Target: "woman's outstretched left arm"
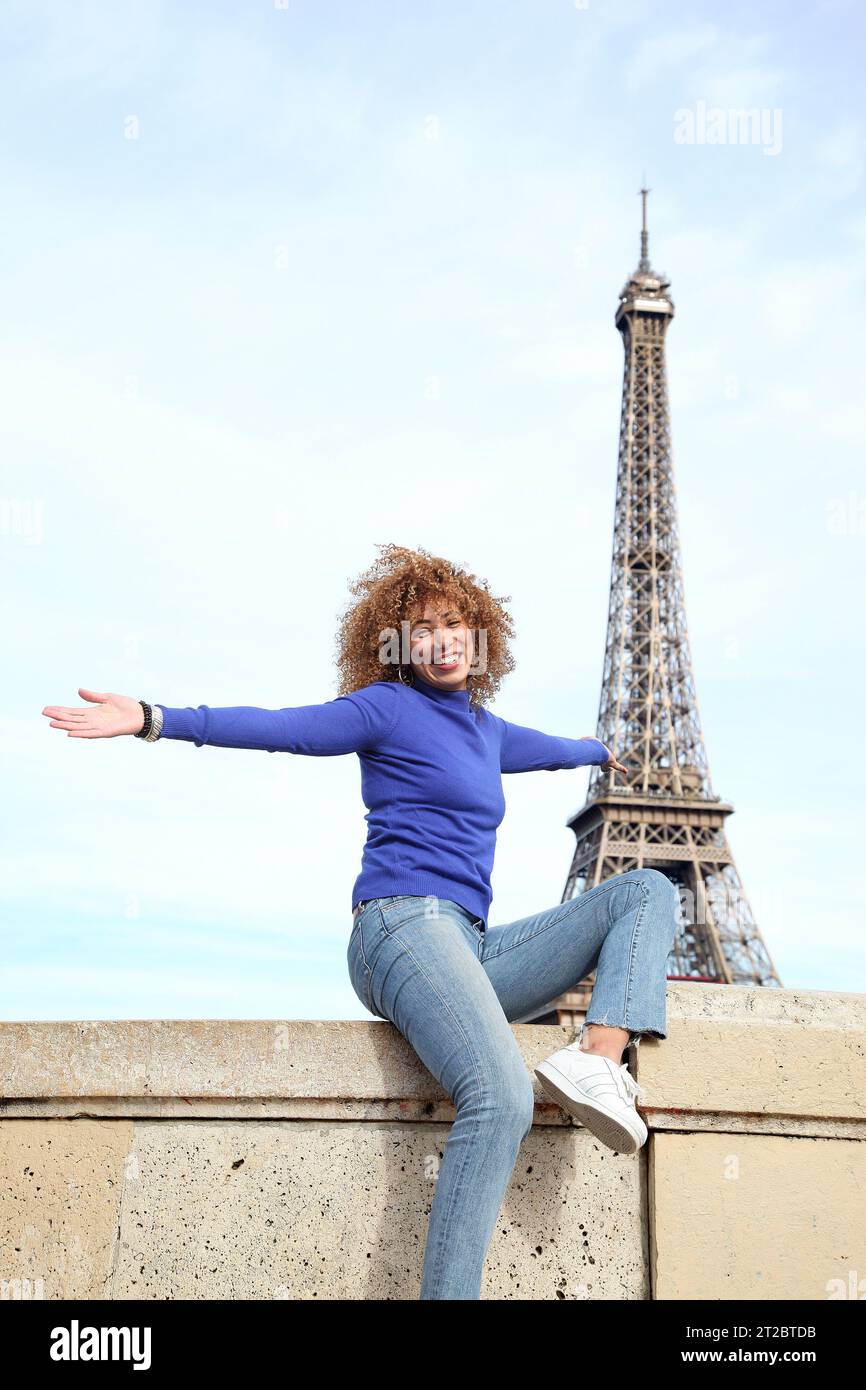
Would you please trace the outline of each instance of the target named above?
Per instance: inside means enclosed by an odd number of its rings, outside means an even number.
[[[494,716],[501,727],[500,765],[502,773],[568,769],[588,765],[613,765],[616,761],[605,744],[593,737],[572,738],[547,734],[535,729],[515,724]],[[619,770],[625,771],[621,764],[615,764]]]

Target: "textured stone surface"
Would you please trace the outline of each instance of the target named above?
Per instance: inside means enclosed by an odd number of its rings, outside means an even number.
[[[127,1181],[122,1207],[119,1253],[112,1292],[115,1298],[191,1298],[202,1297],[243,1299],[418,1299],[429,1208],[448,1127],[438,1125],[350,1123],[329,1127],[303,1122],[220,1124],[139,1122],[135,1128],[136,1181]],[[482,1297],[546,1298],[587,1296],[581,1285],[592,1283],[597,1297],[641,1297],[647,1285],[641,1242],[639,1161],[603,1152],[588,1135],[573,1130],[530,1135],[523,1144],[491,1246]]]
[[[825,1300],[831,1297],[866,1297],[866,1144],[860,1141],[718,1133],[662,1134],[650,1136],[649,1198],[652,1240],[652,1277],[654,1297],[662,1299],[776,1299]]]
[[[3,1241],[0,1292],[37,1286],[45,1298],[417,1299],[433,1184],[455,1108],[397,1030],[383,1021],[136,1020],[0,1023],[0,1232]],[[599,1144],[536,1087],[535,1125],[524,1141],[487,1257],[482,1298],[828,1298],[833,1279],[866,1280],[864,1169],[866,1158],[866,995],[677,984],[668,989],[668,1039],[645,1038],[630,1054],[651,1139],[636,1156],[619,1155]],[[528,1071],[575,1034],[556,1027],[512,1024]]]
[[[385,1021],[246,1020],[129,1020],[121,1021],[0,1022],[0,1083],[7,1114],[12,1101],[46,1098],[186,1098],[280,1098],[286,1100],[449,1100],[446,1094],[397,1029]],[[524,1024],[511,1026],[528,1068],[575,1037],[574,1029]]]
[[[0,1120],[0,1281],[7,1285],[27,1279],[46,1298],[108,1298],[113,1260],[117,1252],[117,1235],[127,1159],[133,1137],[133,1122],[123,1120],[21,1121]],[[0,1296],[21,1296],[9,1291],[0,1286]]]
[[[9,1278],[41,1280],[45,1299],[418,1299],[429,1211],[449,1126],[438,1124],[355,1122],[329,1125],[302,1121],[95,1121],[90,1120],[0,1121],[0,1211]],[[539,1127],[522,1144],[488,1254],[481,1297],[485,1299],[631,1299],[648,1297],[642,1194],[645,1155],[616,1155],[578,1128]]]
[[[866,994],[719,986],[689,985],[668,988],[668,1039],[644,1041],[635,1050],[635,1073],[648,1092],[647,1105],[651,1112],[680,1113],[687,1128],[690,1114],[714,1113],[723,1125],[723,1115],[791,1117],[792,1130],[799,1119],[866,1122]]]

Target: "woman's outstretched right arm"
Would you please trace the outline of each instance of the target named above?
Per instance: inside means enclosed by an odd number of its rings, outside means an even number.
[[[247,706],[214,708],[203,705],[183,708],[155,705],[163,714],[159,739],[175,739],[213,746],[287,752],[319,756],[338,755],[376,746],[392,731],[398,717],[400,692],[395,682],[378,682],[325,703],[273,710]],[[68,736],[94,738],[140,733],[145,714],[139,701],[121,695],[97,693],[80,687],[79,694],[93,705],[80,709],[46,706],[41,713],[51,718],[51,726],[66,729]]]

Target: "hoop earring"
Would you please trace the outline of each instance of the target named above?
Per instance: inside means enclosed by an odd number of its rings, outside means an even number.
[[[414,684],[414,675],[408,680],[403,676],[404,668],[401,664],[398,668],[398,678],[402,684],[412,687]],[[410,669],[409,667],[411,676],[411,666]]]

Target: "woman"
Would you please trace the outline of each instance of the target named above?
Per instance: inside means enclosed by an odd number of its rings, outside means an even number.
[[[670,880],[654,869],[632,870],[605,881],[578,897],[500,927],[488,926],[496,832],[506,810],[500,774],[601,765],[613,773],[627,770],[598,739],[557,737],[507,722],[485,708],[513,663],[507,640],[513,635],[512,617],[483,581],[427,552],[390,545],[351,588],[355,598],[341,619],[338,649],[340,695],[327,703],[269,711],[250,707],[181,709],[80,689],[86,708],[45,707],[51,726],[85,738],[131,734],[152,742],[172,738],[217,746],[320,755],[359,754],[368,833],[360,872],[353,889],[353,922],[346,955],[353,988],[370,1013],[394,1023],[453,1100],[456,1110],[431,1204],[420,1299],[479,1299],[485,1255],[521,1142],[531,1130],[535,1094],[509,1022],[530,1015],[596,969],[596,981],[580,1036],[534,1069],[542,1087],[605,1144],[625,1154],[637,1151],[648,1135],[634,1102],[640,1090],[622,1059],[624,1048],[645,1033],[666,1038],[666,961],[676,933],[677,894]]]

